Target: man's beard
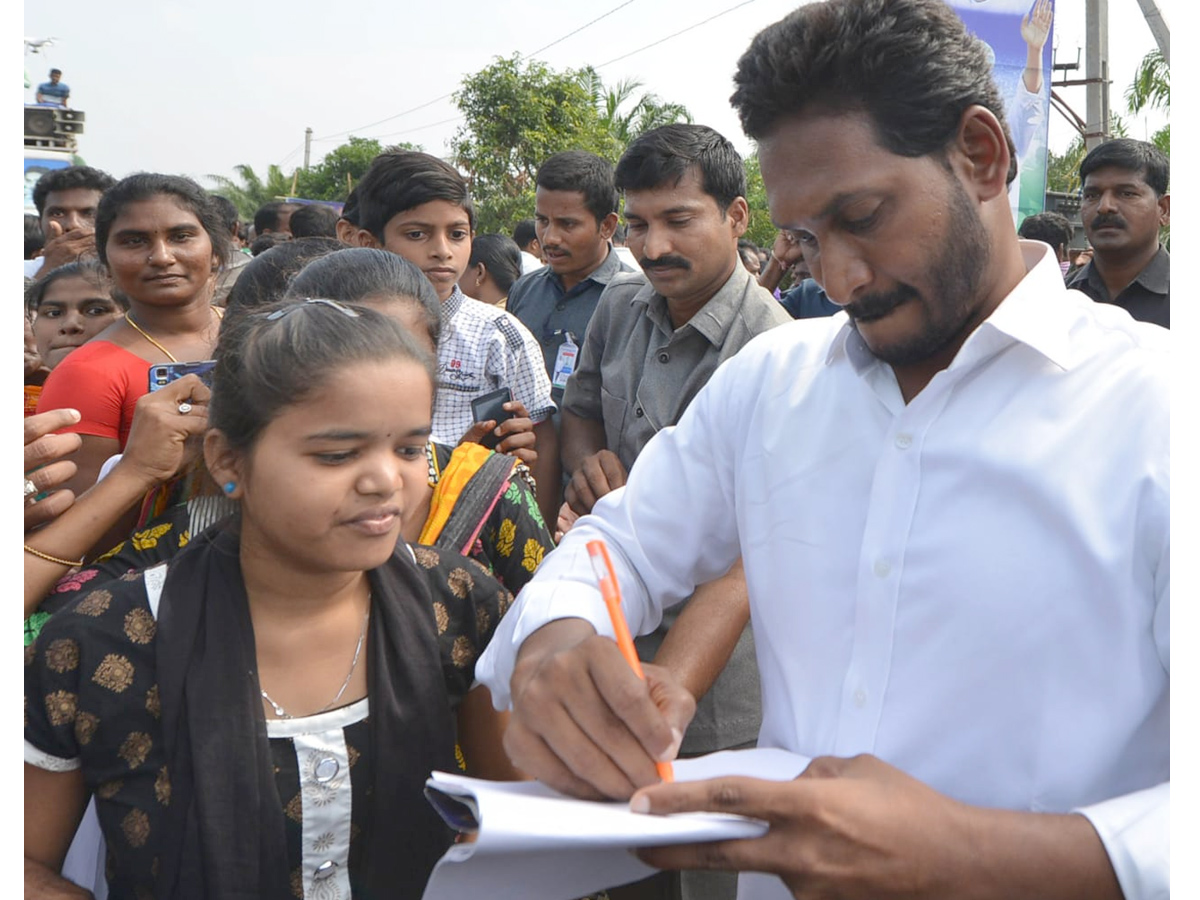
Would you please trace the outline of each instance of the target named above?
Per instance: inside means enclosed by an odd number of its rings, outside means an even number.
[[[971,321],[972,313],[979,301],[978,292],[983,273],[989,265],[991,252],[990,239],[976,209],[956,177],[949,177],[951,188],[949,215],[940,253],[930,268],[933,296],[924,298],[912,285],[902,284],[890,291],[865,296],[845,307],[852,326],[857,329],[856,317],[879,316],[906,301],[921,304],[924,311],[924,330],[904,340],[870,349],[877,358],[893,366],[913,365],[930,358],[959,337]]]

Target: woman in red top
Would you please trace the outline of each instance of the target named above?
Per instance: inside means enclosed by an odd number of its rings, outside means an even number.
[[[124,179],[104,193],[98,207],[95,226],[97,250],[116,287],[130,299],[127,314],[68,357],[47,378],[38,407],[39,412],[66,407],[81,411],[81,422],[64,430],[81,434],[82,446],[74,457],[78,473],[66,486],[78,495],[94,483],[104,461],[124,448],[137,399],[149,391],[149,369],[152,364],[211,359],[220,321],[211,303],[215,275],[229,254],[230,243],[218,213],[201,187],[188,178],[143,172]]]

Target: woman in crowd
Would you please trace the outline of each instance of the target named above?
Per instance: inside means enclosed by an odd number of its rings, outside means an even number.
[[[522,273],[522,259],[520,249],[511,238],[500,234],[484,234],[473,237],[468,267],[458,282],[461,289],[468,297],[505,309],[510,286]]]
[[[516,415],[503,423],[479,422],[456,448],[431,442],[427,445],[428,480],[418,506],[404,524],[404,537],[410,541],[442,547],[471,556],[491,571],[514,595],[527,583],[543,557],[555,544],[539,510],[528,464],[532,462],[533,427],[521,402],[512,400],[505,406]],[[435,356],[441,309],[434,289],[416,266],[398,255],[377,249],[357,248],[340,251],[309,263],[292,281],[291,297],[325,297],[372,308],[402,323]],[[502,438],[495,453],[476,442],[490,431]]]
[[[26,310],[31,322],[31,332],[40,362],[41,381],[71,353],[119,319],[129,304],[119,292],[114,295],[104,269],[97,264],[82,261],[61,266],[51,271],[40,280],[34,281],[26,289]],[[26,416],[34,412],[41,393],[41,384],[27,384],[25,388]]]
[[[406,540],[454,550],[477,560],[515,594],[528,582],[540,561],[554,546],[553,538],[540,513],[528,464],[535,456],[531,424],[520,402],[509,403],[515,417],[501,424],[490,421],[477,424],[457,448],[430,443],[427,449],[428,476],[420,503],[406,518],[401,532]],[[435,353],[440,325],[440,307],[431,285],[413,264],[388,251],[358,248],[316,255],[298,274],[293,268],[312,254],[291,255],[303,241],[294,241],[272,250],[253,261],[230,293],[226,327],[262,308],[261,301],[290,281],[295,297],[318,296],[375,308],[401,323],[429,353]],[[193,498],[173,505],[148,520],[88,566],[68,574],[64,564],[56,572],[62,578],[45,597],[53,582],[40,579],[26,581],[26,636],[35,635],[47,617],[109,581],[171,559],[195,535],[230,513],[235,506],[210,480]],[[476,443],[487,431],[495,431],[501,440],[495,453]],[[65,540],[56,556],[75,555],[79,541]],[[191,417],[204,416],[205,404],[193,398]],[[41,543],[53,548],[61,538],[49,534]],[[142,469],[122,461],[124,472],[134,474]],[[53,572],[49,563],[38,561],[39,572]]]
[[[128,437],[136,401],[149,390],[149,369],[152,364],[211,359],[220,321],[211,303],[214,275],[231,248],[220,217],[204,191],[191,180],[177,176],[141,173],[123,179],[103,194],[97,210],[95,229],[97,251],[116,288],[129,299],[129,312],[72,354],[47,378],[37,410],[71,408],[79,410],[83,419],[69,429],[82,437],[82,447],[76,455],[77,473],[68,485],[77,495],[94,483],[105,460],[122,450]]]
[[[26,655],[26,893],[49,889],[89,793],[94,793],[110,856],[109,893],[122,896],[205,897],[314,895],[419,898],[433,865],[450,844],[451,836],[421,794],[428,771],[454,766],[455,727],[470,772],[486,777],[518,777],[499,750],[501,720],[483,689],[470,690],[476,662],[510,597],[473,562],[399,542],[402,523],[425,491],[435,363],[398,323],[373,311],[318,300],[280,304],[230,322],[218,348],[205,445],[206,466],[240,511],[232,524],[195,536],[169,564],[89,592],[49,621]]]

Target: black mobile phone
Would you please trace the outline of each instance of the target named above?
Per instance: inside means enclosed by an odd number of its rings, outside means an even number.
[[[471,402],[473,417],[475,422],[495,420],[498,425],[502,422],[514,417],[513,413],[503,408],[503,404],[512,400],[511,389],[503,387],[474,398]],[[479,443],[490,449],[495,449],[500,440],[493,432],[488,432]]]
[[[205,385],[211,387],[212,371],[216,364],[215,360],[182,362],[152,365],[149,370],[149,391],[154,392],[187,374],[197,374]]]

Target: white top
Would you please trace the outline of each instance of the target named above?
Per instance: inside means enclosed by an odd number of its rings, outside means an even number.
[[[644,634],[658,622],[662,605],[677,602],[743,555],[763,689],[761,744],[810,756],[872,753],[938,789],[969,803],[1031,811],[1083,810],[1097,827],[1129,900],[1167,894],[1169,793],[1169,425],[1167,331],[1064,288],[1056,261],[1044,245],[1022,242],[1028,275],[912,402],[905,406],[891,368],[875,359],[842,314],[780,326],[760,336],[718,370],[675,428],[662,430],[643,451],[626,487],[603,498],[548,557],[503,620],[476,673],[505,706],[513,659],[523,639],[552,618],[580,616],[612,635],[584,545],[603,536],[613,553],[630,628]],[[742,896],[786,896],[778,879],[743,878]]]
[[[522,266],[522,275],[542,269],[544,265],[538,258],[526,251],[521,250]]]
[[[442,320],[437,350],[438,362],[438,382],[432,426],[432,441],[454,447],[474,422],[471,400],[496,389],[506,387],[510,389],[513,399],[521,401],[535,424],[547,420],[556,409],[540,346],[525,326],[513,315],[494,306],[466,297],[456,285],[452,294],[441,306]]]

